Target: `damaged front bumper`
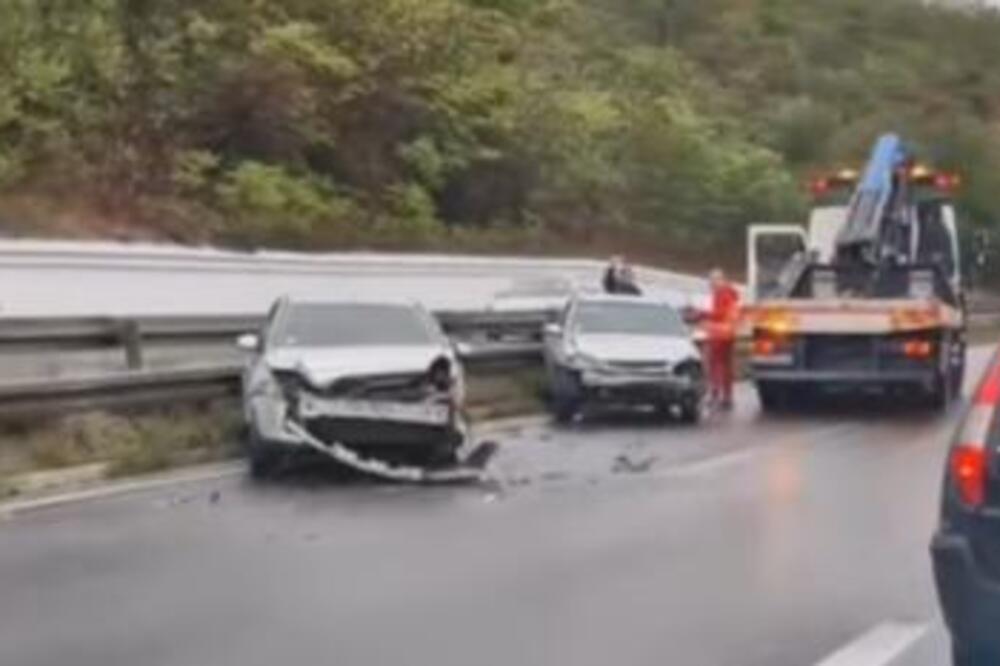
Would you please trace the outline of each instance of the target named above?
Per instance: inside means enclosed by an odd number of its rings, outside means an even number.
[[[294,422],[324,440],[339,441],[348,446],[363,447],[421,447],[460,446],[462,432],[461,421],[454,406],[441,401],[403,402],[346,399],[325,397],[304,390],[291,401],[276,396],[262,395],[252,400],[250,407],[250,420],[260,439],[272,446],[301,446],[305,444],[300,433],[288,426]]]
[[[375,401],[325,397],[304,390],[291,402],[271,396],[256,400],[251,405],[252,418],[261,439],[272,447],[318,452],[360,472],[388,480],[419,483],[447,483],[485,480],[484,468],[495,449],[490,445],[469,450],[467,431],[464,421],[454,406],[439,400],[412,402]]]

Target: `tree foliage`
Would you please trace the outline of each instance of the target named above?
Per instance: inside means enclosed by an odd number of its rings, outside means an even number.
[[[930,156],[967,173],[966,208],[978,224],[997,224],[1000,204],[993,196],[1000,167],[1000,71],[989,64],[1000,59],[1000,21],[994,14],[951,11],[908,0],[239,0],[0,0],[0,187],[9,192],[84,193],[105,208],[167,233],[291,244],[388,234],[413,241],[476,229],[550,227],[585,234],[589,229],[638,227],[686,244],[731,245],[747,222],[792,220],[803,211],[799,182],[814,169],[859,160],[875,135],[890,128],[907,134]]]

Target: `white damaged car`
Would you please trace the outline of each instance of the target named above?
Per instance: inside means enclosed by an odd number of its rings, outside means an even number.
[[[570,422],[588,406],[596,405],[635,407],[652,407],[664,413],[671,413],[683,422],[695,423],[700,419],[706,390],[704,369],[701,355],[683,318],[673,306],[654,298],[610,295],[581,295],[574,298],[564,312],[561,322],[547,326],[544,350],[550,397],[557,421]]]
[[[372,471],[414,468],[442,468],[455,464],[465,439],[461,417],[464,389],[463,371],[452,346],[433,317],[419,304],[401,301],[313,300],[283,298],[272,307],[263,335],[243,335],[237,345],[252,355],[243,378],[243,399],[251,472],[256,477],[267,476],[291,454],[306,451],[325,453],[349,465]]]

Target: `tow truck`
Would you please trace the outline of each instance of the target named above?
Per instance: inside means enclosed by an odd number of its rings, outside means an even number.
[[[934,408],[945,409],[960,392],[965,371],[966,321],[954,193],[960,183],[959,176],[918,163],[897,134],[881,136],[863,173],[846,170],[813,181],[814,202],[807,229],[797,225],[757,225],[750,227],[748,243],[748,317],[752,331],[751,372],[764,411],[791,409],[820,392],[840,392],[918,395]]]

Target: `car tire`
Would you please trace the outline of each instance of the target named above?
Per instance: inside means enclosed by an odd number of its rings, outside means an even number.
[[[552,372],[551,390],[552,398],[552,406],[555,418],[558,423],[565,424],[572,422],[579,412],[582,406],[582,389],[579,378],[575,372],[555,365]]]
[[[679,410],[679,421],[684,424],[695,425],[699,423],[702,416],[701,401],[695,397],[687,397],[678,404]]]
[[[256,480],[265,480],[273,478],[283,463],[285,458],[281,453],[261,440],[251,427],[247,436],[249,468],[250,476]]]
[[[996,664],[1000,664],[1000,652],[976,645],[964,645],[957,642],[953,644],[953,666],[991,666]]]
[[[561,424],[569,424],[575,419],[580,409],[578,402],[570,398],[557,396],[554,400],[553,410],[556,421]]]

